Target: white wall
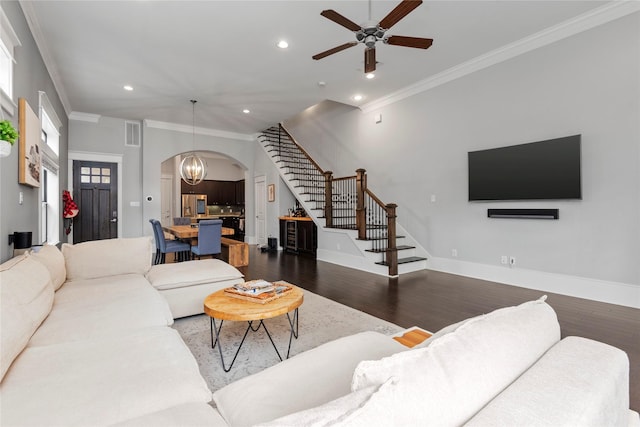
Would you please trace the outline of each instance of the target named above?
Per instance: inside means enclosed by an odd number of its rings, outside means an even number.
[[[500,272],[500,255],[517,257],[516,275],[512,271],[510,280],[524,284],[527,272],[554,273],[547,290],[590,297],[599,292],[583,291],[580,286],[594,286],[620,293],[614,302],[640,306],[640,78],[640,14],[636,13],[447,83],[367,114],[337,104],[309,110],[286,122],[285,126],[312,156],[319,156],[323,168],[345,175],[357,167],[367,168],[369,186],[383,201],[398,203],[399,222],[429,251],[435,261],[449,261],[448,268],[455,271],[454,262],[466,266],[457,270],[484,270],[485,277],[507,281]],[[467,201],[467,151],[536,141],[582,133],[583,201],[562,201],[471,203]],[[487,219],[486,208],[560,208],[560,220]],[[562,277],[575,284],[569,291],[562,287]],[[382,123],[374,124],[375,114],[382,114]],[[457,249],[458,258],[451,260],[451,249]],[[431,194],[436,196],[436,203],[429,202]],[[447,264],[435,262],[432,266]]]

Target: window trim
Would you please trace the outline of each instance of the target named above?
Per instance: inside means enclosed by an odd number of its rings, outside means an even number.
[[[14,115],[18,105],[13,100],[14,79],[15,59],[15,48],[22,45],[4,11],[0,5],[0,39],[5,48],[7,53],[11,60],[11,67],[9,71],[9,88],[11,93],[6,93],[4,89],[0,88],[0,107],[12,116]]]

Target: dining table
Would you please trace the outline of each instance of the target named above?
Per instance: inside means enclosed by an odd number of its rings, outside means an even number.
[[[197,241],[199,229],[197,226],[195,227],[191,225],[172,225],[170,226],[162,226],[163,230],[179,239],[185,240],[190,239]],[[222,236],[232,236],[236,233],[233,228],[226,227],[222,227]]]

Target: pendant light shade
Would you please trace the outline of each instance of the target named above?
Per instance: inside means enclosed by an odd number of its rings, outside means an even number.
[[[180,166],[180,174],[182,179],[189,185],[196,185],[203,181],[206,175],[206,169],[204,161],[193,151],[182,159]],[[195,106],[196,100],[191,100],[193,112],[193,148],[195,151]]]
[[[205,168],[203,160],[199,156],[194,153],[191,153],[183,159],[180,166],[180,173],[182,178],[187,184],[194,185],[198,184],[204,180],[205,174]]]

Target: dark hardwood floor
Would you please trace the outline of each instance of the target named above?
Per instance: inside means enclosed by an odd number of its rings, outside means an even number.
[[[580,336],[603,342],[624,350],[630,358],[630,407],[636,411],[640,411],[640,310],[626,307],[512,286],[427,270],[403,275],[396,280],[315,260],[311,258],[278,252],[262,253],[253,245],[250,249],[250,262],[248,267],[240,268],[247,279],[286,280],[310,291],[404,327],[418,326],[434,332],[449,324],[503,307],[514,305],[537,298],[544,294],[548,295],[547,301],[557,313],[563,336]]]

